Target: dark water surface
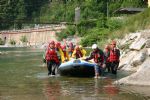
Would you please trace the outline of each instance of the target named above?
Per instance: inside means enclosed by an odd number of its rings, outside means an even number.
[[[45,66],[43,65],[42,60],[42,54],[43,50],[36,49],[32,48],[0,48],[0,51],[4,51],[7,53],[3,55],[0,55],[0,100],[146,100],[150,99],[147,95],[140,93],[135,90],[136,88],[138,91],[138,87],[134,87],[135,89],[130,88],[132,87],[118,86],[112,85],[112,82],[123,76],[122,72],[119,72],[118,76],[112,76],[108,75],[108,78],[95,79],[93,78],[86,78],[64,77],[60,76],[54,77],[48,77],[47,74],[47,70]]]

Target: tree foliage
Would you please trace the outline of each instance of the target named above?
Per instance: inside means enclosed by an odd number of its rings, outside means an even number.
[[[109,16],[113,16],[113,12],[117,9],[121,7],[145,7],[146,4],[142,1],[144,0],[0,0],[0,29],[6,29],[10,27],[17,28],[22,28],[22,23],[29,22],[34,22],[32,21],[41,22],[58,22],[63,21],[70,22],[74,22],[74,16],[75,16],[74,12],[76,7],[80,7],[81,9],[81,20],[99,19],[102,16],[107,16],[107,13],[109,13]],[[107,12],[107,8],[108,10],[110,12]]]

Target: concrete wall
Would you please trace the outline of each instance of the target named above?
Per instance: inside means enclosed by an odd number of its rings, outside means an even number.
[[[17,45],[22,45],[22,42],[20,40],[22,36],[26,36],[28,40],[27,46],[28,45],[41,45],[41,44],[49,42],[51,40],[55,40],[56,42],[56,32],[60,32],[62,30],[66,28],[66,26],[62,25],[56,27],[55,26],[51,27],[46,27],[34,29],[19,30],[11,31],[1,31],[0,37],[3,39],[6,37],[6,42],[8,45],[11,39],[15,40]]]

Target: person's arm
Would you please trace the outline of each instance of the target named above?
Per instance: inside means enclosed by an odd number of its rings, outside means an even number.
[[[69,62],[70,58],[68,52],[66,52],[67,59]]]
[[[118,60],[120,63],[120,51],[121,50],[117,49]]]
[[[49,55],[48,49],[49,50],[48,48],[45,53],[45,57],[46,61],[50,58],[48,57]]]
[[[83,49],[81,51],[83,55],[84,58],[86,54],[86,50],[84,49]]]
[[[120,59],[120,51],[121,50],[117,49],[117,54]]]
[[[85,60],[87,61],[93,59],[93,56],[92,51],[89,56],[89,58],[88,56]]]
[[[75,58],[76,50],[74,50],[72,54],[72,58]]]
[[[62,50],[62,49],[59,48],[60,55],[61,59],[61,62],[65,62],[64,61],[65,57],[64,59],[64,54]]]
[[[106,63],[105,62],[105,57],[103,51],[101,52],[101,56],[102,64]]]
[[[105,65],[107,61],[107,55],[105,51],[104,53],[104,61]]]

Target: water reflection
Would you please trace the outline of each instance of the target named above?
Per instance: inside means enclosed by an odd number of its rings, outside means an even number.
[[[107,81],[107,85],[104,85],[103,88],[104,94],[105,92],[108,96],[113,97],[117,95],[118,93],[119,95],[119,87],[116,86],[111,83],[113,82],[111,78],[107,78],[106,81]]]
[[[98,100],[103,98],[104,100],[108,100],[114,96],[118,95],[119,91],[118,87],[115,86],[111,84],[112,82],[112,80],[110,79],[101,79],[83,78],[75,78],[57,77],[48,77],[50,78],[45,78],[43,81],[43,92],[47,100],[92,100]]]
[[[119,89],[121,88],[112,84],[113,80],[114,79],[108,78],[101,79],[87,78],[79,78],[61,77],[48,77],[50,78],[45,78],[43,81],[43,92],[46,98],[46,100],[144,100],[144,98],[140,95],[134,92],[131,92],[127,90],[121,89]]]
[[[44,87],[43,92],[47,100],[58,100],[58,97],[62,94],[60,92],[61,88],[60,83],[59,81],[50,81],[46,79],[45,78],[43,85],[44,83]]]

